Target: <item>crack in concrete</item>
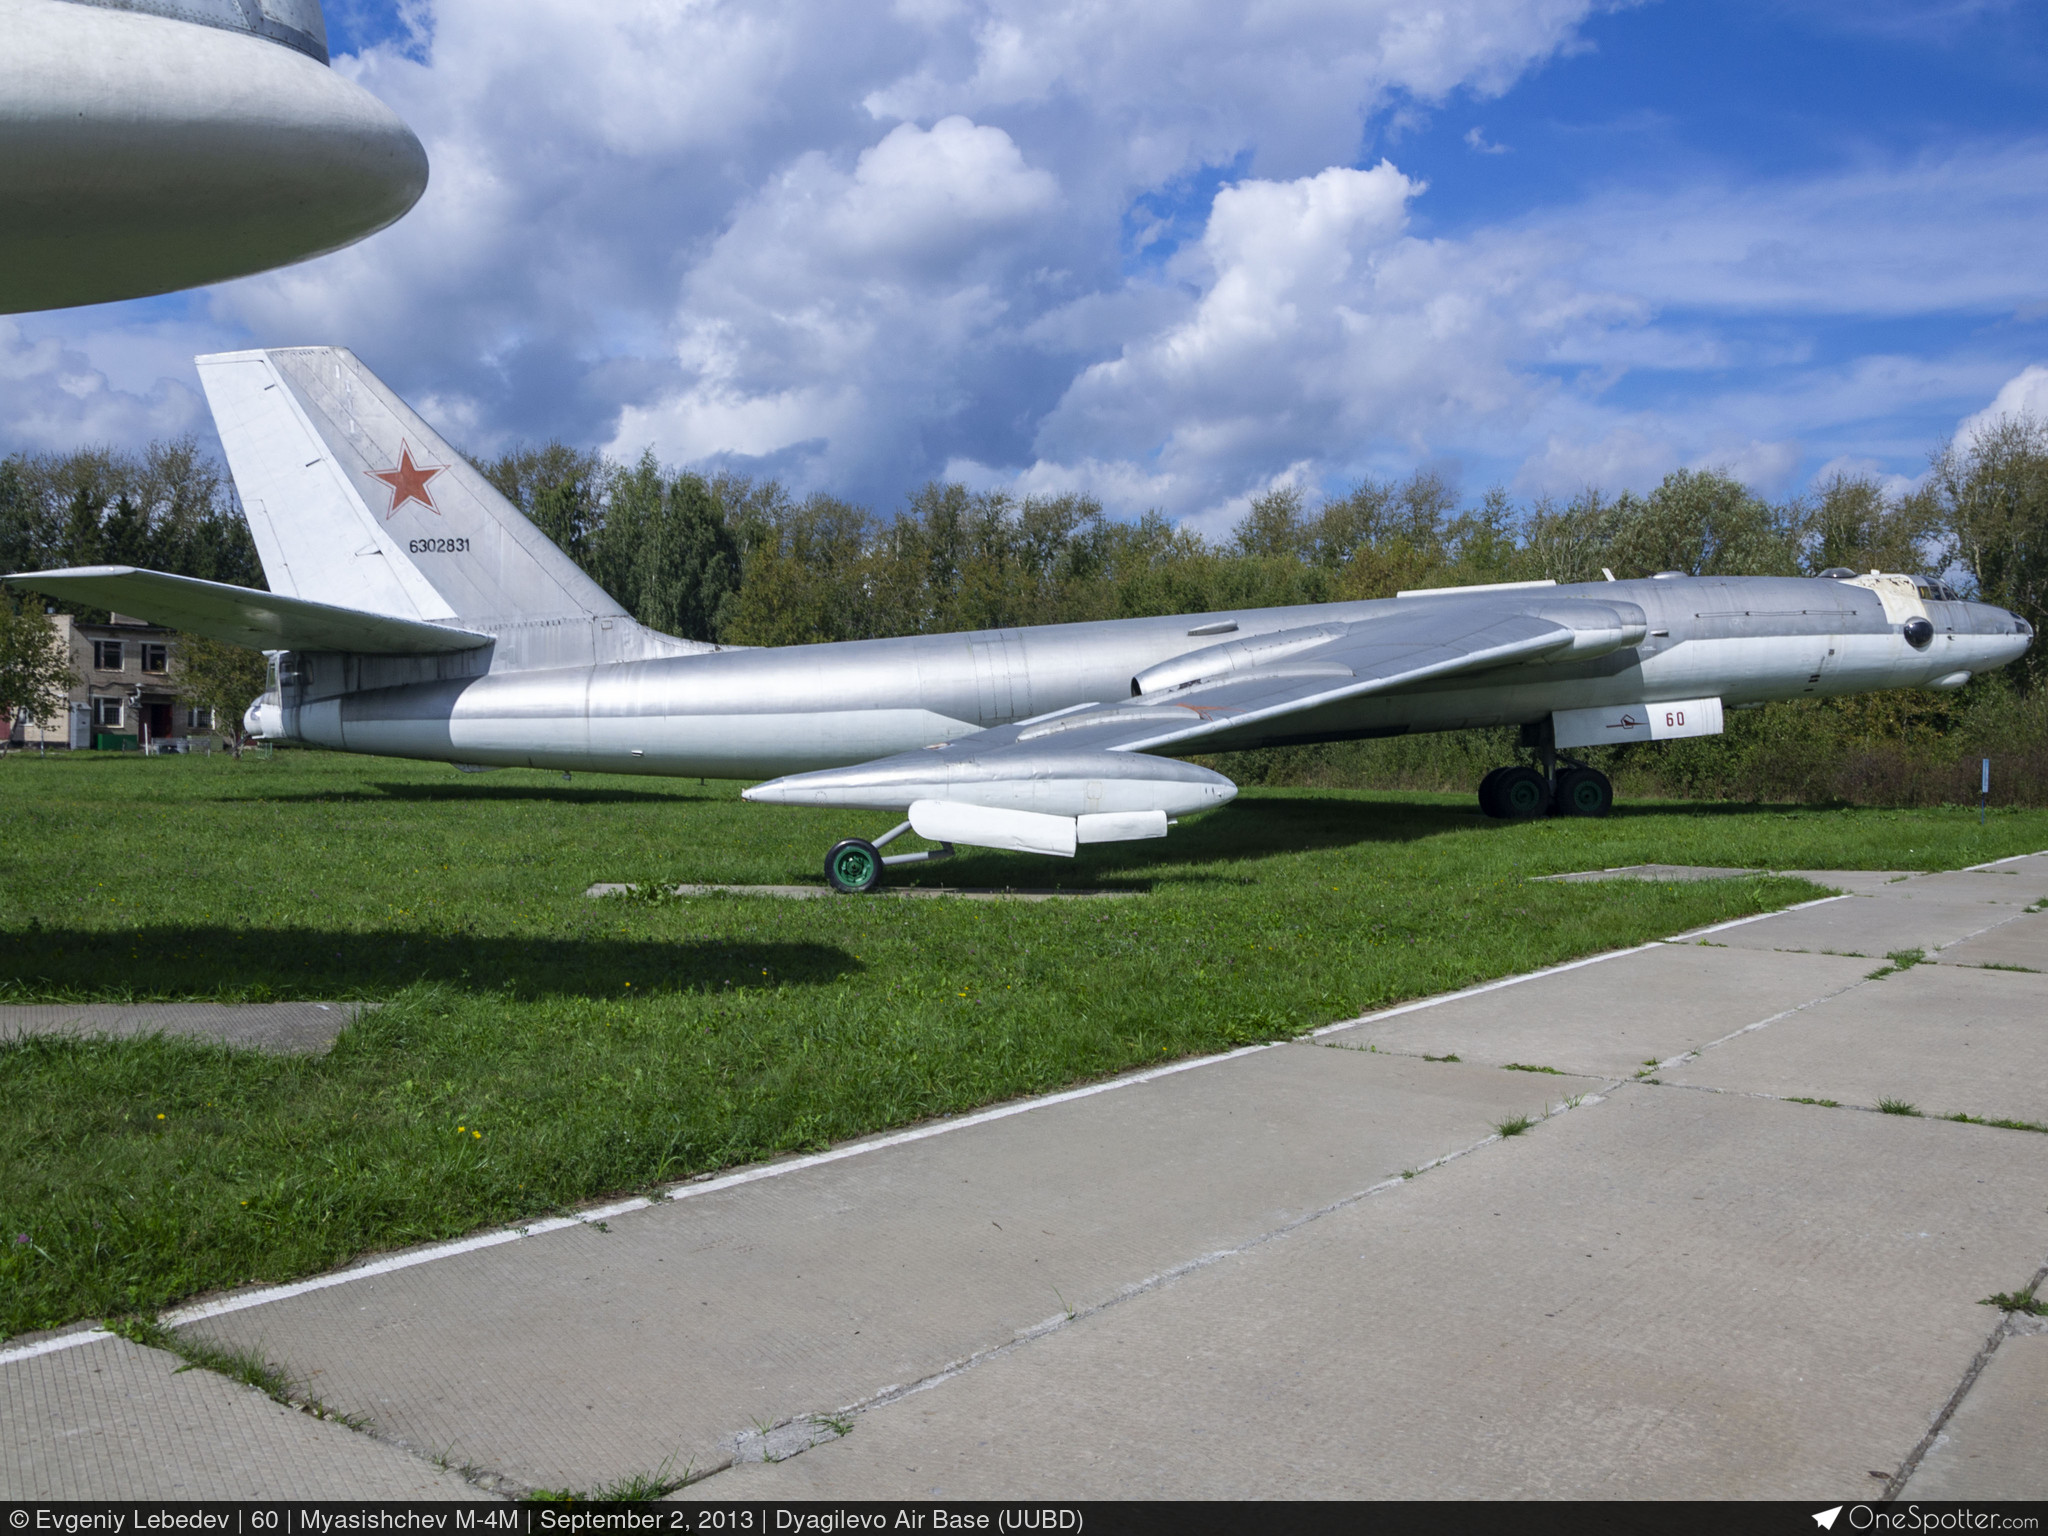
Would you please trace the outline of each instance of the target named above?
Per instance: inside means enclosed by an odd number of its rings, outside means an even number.
[[[1986,1341],[1971,1361],[1957,1387],[1934,1417],[1926,1433],[1901,1464],[1878,1497],[1880,1502],[1895,1502],[1924,1458],[1940,1439],[1944,1430],[2006,1338],[2021,1332],[2034,1332],[2032,1328],[2015,1327],[2016,1313],[2007,1312],[2002,1314]],[[2048,1263],[2035,1272],[2026,1294],[2037,1294],[2041,1286],[2048,1281]]]
[[[1230,1247],[1205,1253],[1126,1285],[1103,1301],[1059,1312],[1004,1341],[955,1360],[911,1382],[892,1384],[829,1413],[794,1414],[764,1428],[758,1426],[731,1436],[736,1454],[688,1478],[694,1484],[747,1461],[769,1458],[738,1455],[739,1447],[757,1438],[765,1446],[775,1431],[812,1424],[833,1427],[837,1421],[848,1425],[817,1437],[791,1436],[788,1453],[772,1458],[779,1461],[848,1434],[858,1416],[929,1390],[971,1370],[1207,1268],[1255,1250],[1375,1196],[1405,1186],[1426,1173],[1463,1159],[1506,1138],[1496,1133],[1399,1174],[1395,1174]],[[1600,1104],[1621,1082],[1610,1079],[1606,1090],[1572,1097],[1544,1110],[1537,1125],[1573,1110]]]

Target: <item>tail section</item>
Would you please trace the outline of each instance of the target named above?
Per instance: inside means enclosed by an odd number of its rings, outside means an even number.
[[[322,346],[201,356],[198,368],[271,590],[288,596],[410,620],[456,624],[497,637],[498,665],[555,665],[712,649],[645,631],[420,417],[344,348]]]

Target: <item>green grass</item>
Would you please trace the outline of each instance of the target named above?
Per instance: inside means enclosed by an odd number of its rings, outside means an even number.
[[[2048,1302],[2037,1298],[2030,1289],[2025,1291],[2001,1293],[1983,1299],[1980,1304],[2030,1316],[2048,1316]]]
[[[1996,1117],[1990,1118],[1974,1116],[1967,1113],[1959,1112],[1942,1117],[1952,1122],[2048,1134],[2048,1123],[2036,1122],[2013,1118]]]
[[[1922,1117],[1922,1111],[1909,1101],[1893,1097],[1880,1097],[1875,1107],[1882,1114],[1906,1117]]]
[[[28,1039],[0,1047],[0,1334],[155,1309],[204,1290],[315,1273],[366,1251],[446,1237],[689,1175],[1164,1060],[1292,1034],[1369,1009],[1804,899],[1812,888],[1793,881],[1529,883],[1528,876],[1641,862],[1943,868],[2048,846],[2048,813],[2003,813],[1982,830],[1963,812],[1846,812],[1670,805],[1625,807],[1607,822],[1490,823],[1460,797],[1259,791],[1156,842],[1089,849],[1071,863],[976,852],[916,873],[927,884],[1107,887],[1144,893],[1117,902],[587,900],[592,882],[814,883],[832,840],[888,827],[887,815],[744,805],[733,785],[452,769],[305,752],[268,759],[0,759],[0,1001],[166,999],[380,999],[324,1058],[278,1058],[166,1038],[112,1041]]]

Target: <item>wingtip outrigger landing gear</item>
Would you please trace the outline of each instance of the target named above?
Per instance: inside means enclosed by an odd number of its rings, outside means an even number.
[[[937,849],[884,857],[879,850],[910,830],[912,823],[905,821],[873,841],[856,838],[842,840],[831,849],[825,861],[825,876],[833,889],[844,894],[862,894],[874,891],[881,883],[885,867],[925,862],[952,856],[956,850],[951,842],[941,843]]]
[[[1606,775],[1582,763],[1557,755],[1552,720],[1546,716],[1539,724],[1523,726],[1520,745],[1536,753],[1540,766],[1514,765],[1493,769],[1483,778],[1477,793],[1482,812],[1495,819],[1527,819],[1548,815],[1601,818],[1609,814],[1613,803],[1613,787]]]

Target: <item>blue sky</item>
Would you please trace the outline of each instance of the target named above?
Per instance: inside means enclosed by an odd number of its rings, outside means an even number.
[[[1720,464],[1781,497],[1839,470],[1908,483],[1963,420],[1988,409],[2048,409],[2048,131],[2041,108],[2048,7],[2015,3],[1594,4],[1592,0],[1304,0],[1277,7],[1136,3],[1095,15],[1032,0],[904,0],[859,14],[815,0],[581,6],[561,0],[328,0],[337,65],[396,106],[428,144],[434,185],[409,218],[348,253],[198,294],[0,322],[0,447],[55,448],[208,428],[188,357],[225,346],[343,342],[473,452],[546,438],[769,476],[888,507],[932,475],[1027,491],[1085,490],[1125,515],[1156,507],[1215,532],[1275,483],[1328,491],[1428,464],[1453,471],[1469,495],[1500,482],[1520,498],[1647,486],[1675,467]]]

